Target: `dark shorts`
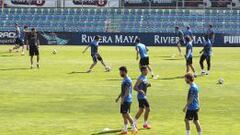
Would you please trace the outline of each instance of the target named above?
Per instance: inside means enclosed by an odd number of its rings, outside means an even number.
[[[198,110],[187,110],[186,114],[185,119],[190,120],[196,120],[194,121],[199,120],[198,116],[198,111],[200,110],[196,109]]]
[[[141,58],[139,63],[140,63],[141,66],[149,65],[149,57],[144,57],[142,58]]]
[[[16,38],[15,43],[16,45],[23,46],[24,44],[22,39],[18,38]]]
[[[145,107],[149,108],[150,106],[148,101],[146,100],[148,99],[138,99],[139,104],[139,108],[145,108]]]
[[[102,56],[101,58],[100,54],[96,53],[98,54],[92,55],[93,62],[95,63],[99,60],[100,61],[102,61]]]
[[[192,62],[192,57],[187,59],[186,60],[186,65],[190,65],[194,62]]]
[[[29,55],[31,56],[35,56],[39,55],[39,51],[38,46],[34,45],[30,45],[29,48]]]
[[[206,60],[208,63],[211,59],[211,56],[207,56],[203,54],[202,56],[201,54],[200,61],[202,61]]]
[[[120,109],[120,113],[125,114],[126,113],[130,113],[131,103],[129,102],[123,102],[125,103],[121,104]]]
[[[179,40],[177,43],[177,45],[181,44],[179,45],[184,46],[185,42],[184,40]]]

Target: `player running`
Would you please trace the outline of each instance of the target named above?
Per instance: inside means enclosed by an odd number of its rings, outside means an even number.
[[[18,53],[18,49],[21,48],[23,49],[21,49],[22,51],[21,55],[24,55],[24,42],[23,44],[24,40],[24,36],[21,31],[19,26],[17,25],[19,24],[15,24],[15,28],[16,28],[15,32],[16,32],[15,42],[15,46],[11,49],[9,49],[10,54],[13,50],[17,50]]]
[[[180,29],[177,25],[175,28],[175,33],[176,31],[179,41],[177,42],[177,46],[179,53],[179,55],[182,56],[181,45],[182,47],[185,43],[184,38],[184,34],[182,30],[180,30]]]
[[[121,133],[122,134],[127,134],[128,132],[128,121],[132,126],[132,132],[135,133],[137,132],[137,129],[133,122],[133,120],[130,114],[130,109],[132,101],[132,81],[130,77],[128,77],[127,72],[128,72],[126,67],[123,66],[119,68],[120,74],[120,75],[123,79],[121,86],[121,92],[117,98],[116,99],[116,104],[121,98],[120,111],[120,112],[122,115],[124,123],[124,128]]]
[[[148,49],[144,44],[140,43],[140,38],[137,38],[135,42],[136,42],[136,48],[135,48],[137,53],[136,56],[136,61],[137,59],[138,61],[139,57],[140,54],[140,58],[139,67],[141,69],[142,66],[146,66],[149,70],[151,72],[151,76],[154,78],[153,70],[152,69],[150,65],[149,60]]]
[[[187,36],[191,37],[191,40],[193,40],[193,34],[191,29],[189,25],[188,27],[187,25],[186,30],[184,34],[185,34],[185,38]]]
[[[209,39],[211,42],[213,44],[215,40],[215,33],[213,29],[213,25],[211,24],[209,24],[207,31],[206,35],[207,34],[209,38]]]
[[[200,58],[200,63],[199,61],[201,68],[202,71],[201,72],[202,75],[208,75],[210,71],[211,66],[211,62],[212,48],[212,43],[209,38],[208,35],[205,35],[204,47],[200,52],[200,54],[202,54]],[[206,59],[207,65],[207,71],[204,70],[204,65],[203,63]]]
[[[197,77],[195,70],[195,69],[192,63],[194,62],[192,62],[193,56],[193,48],[191,39],[188,35],[186,38],[185,36],[186,44],[186,52],[185,56],[186,62],[186,73],[189,73],[190,72],[190,68],[194,74],[195,77]]]
[[[197,129],[198,135],[202,135],[202,131],[198,116],[198,112],[200,108],[199,94],[199,90],[198,86],[194,83],[194,77],[191,73],[187,73],[185,76],[185,79],[186,83],[190,85],[190,88],[188,92],[187,103],[184,107],[183,110],[184,113],[186,113],[185,117],[186,131],[186,135],[190,135],[190,122],[192,119]]]
[[[40,45],[36,29],[34,28],[32,28],[31,31],[32,32],[28,34],[28,39],[26,44],[29,46],[27,46],[27,50],[29,49],[30,60],[31,64],[30,68],[32,69],[33,67],[33,57],[36,56],[37,56],[37,62],[36,64],[37,68],[40,68],[39,59],[40,61],[39,52],[39,47]]]
[[[91,55],[93,60],[93,64],[92,64],[87,72],[88,73],[90,73],[94,67],[97,63],[99,61],[101,62],[104,67],[106,72],[109,72],[110,70],[111,69],[107,66],[106,65],[103,60],[99,53],[98,54],[98,49],[100,38],[100,36],[95,36],[94,41],[92,42],[86,47],[82,53],[84,54],[88,49],[90,46],[91,48]]]
[[[150,106],[148,101],[147,98],[147,88],[150,87],[151,87],[151,85],[148,81],[147,76],[148,72],[147,67],[143,66],[142,68],[141,66],[141,74],[138,79],[134,86],[134,91],[135,89],[138,93],[137,97],[138,99],[139,105],[139,109],[135,117],[134,121],[134,125],[137,125],[137,121],[140,117],[144,111],[145,109],[144,117],[144,121],[143,128],[148,129],[152,128],[151,127],[148,123],[148,119],[150,110]]]

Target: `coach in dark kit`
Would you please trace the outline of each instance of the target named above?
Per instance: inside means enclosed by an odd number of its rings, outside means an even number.
[[[39,55],[39,45],[40,45],[37,32],[35,28],[32,28],[31,31],[32,32],[28,34],[28,41],[27,39],[28,44],[27,42],[28,47],[27,47],[29,50],[30,60],[31,64],[31,68],[33,68],[33,57],[36,56],[37,56],[37,65],[36,63],[37,68],[40,68],[39,61],[40,60]]]

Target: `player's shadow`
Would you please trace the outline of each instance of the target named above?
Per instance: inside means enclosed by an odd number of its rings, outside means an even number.
[[[167,59],[162,59],[165,60],[173,61],[176,60],[183,60],[183,58],[165,58]]]
[[[169,80],[182,79],[185,77],[183,76],[175,76],[177,77],[172,77],[160,78],[160,80]]]
[[[1,57],[12,57],[14,55],[10,54],[2,54]]]
[[[66,74],[82,74],[86,73],[87,74],[89,72],[85,71],[73,71]]]
[[[96,133],[90,134],[92,135],[96,135],[109,134],[118,133],[122,131],[122,129],[116,129],[114,130],[104,131]],[[145,130],[147,129],[141,128],[139,129],[138,130],[138,131]],[[131,128],[127,128],[129,129],[129,132],[131,132]]]
[[[30,68],[3,68],[5,69],[0,69],[0,71],[8,71],[21,70],[30,70]]]

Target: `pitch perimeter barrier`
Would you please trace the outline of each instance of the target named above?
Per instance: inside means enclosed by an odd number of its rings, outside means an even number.
[[[49,33],[39,32],[39,36],[40,42],[43,45],[86,45],[90,42],[94,40],[94,36],[99,34],[102,38],[102,39],[100,43],[103,45],[116,46],[133,46],[135,41],[137,37],[141,37],[141,42],[149,46],[175,46],[179,39],[178,38],[175,33],[87,33],[71,32],[67,32]],[[216,36],[214,42],[214,46],[219,47],[240,47],[240,35],[239,35],[238,35],[216,34]],[[0,44],[14,44],[15,42],[15,32],[0,32]],[[196,46],[202,46],[202,45],[204,41],[204,35],[199,33],[195,34],[194,35],[194,39],[193,44]]]

